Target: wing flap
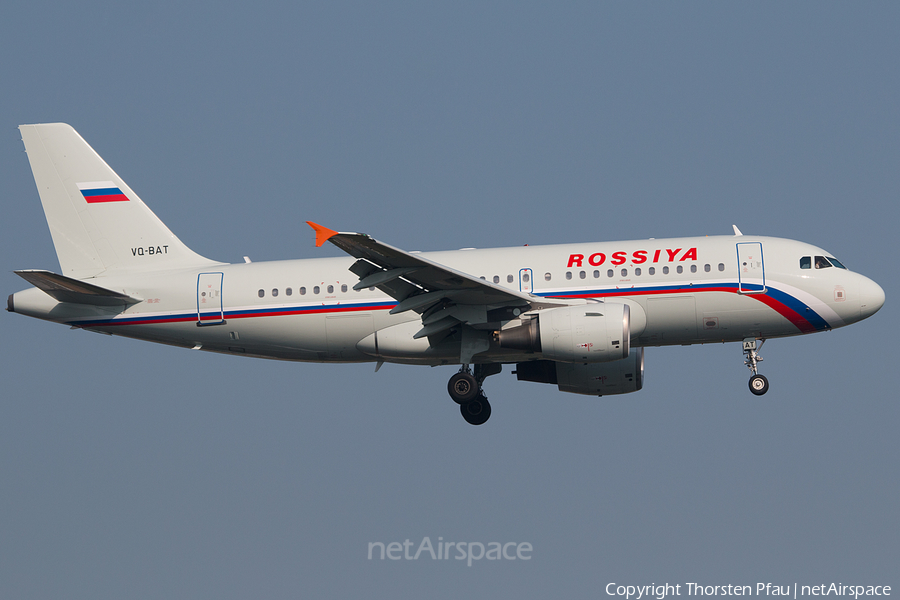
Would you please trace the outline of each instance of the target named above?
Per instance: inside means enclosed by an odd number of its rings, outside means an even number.
[[[437,334],[447,330],[460,324],[459,320],[451,316],[446,316],[439,320],[425,325],[417,333],[413,335],[413,339],[419,339]]]
[[[444,299],[452,299],[454,295],[453,290],[438,290],[436,291],[423,293],[408,297],[398,303],[395,307],[390,310],[390,314],[393,315],[412,310],[424,309]]]
[[[369,287],[373,287],[385,284],[401,277],[413,273],[419,269],[410,266],[406,268],[397,268],[384,271],[377,271],[361,279],[360,282],[353,286],[353,290],[360,290]]]

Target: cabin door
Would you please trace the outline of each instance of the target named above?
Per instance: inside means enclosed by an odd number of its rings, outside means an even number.
[[[765,281],[765,270],[764,265],[762,243],[758,242],[743,242],[737,244],[739,292],[744,294],[753,293],[762,293],[766,292]]]
[[[223,273],[203,273],[199,274],[197,288],[198,324],[203,326],[220,324],[225,322],[223,308],[222,289]]]

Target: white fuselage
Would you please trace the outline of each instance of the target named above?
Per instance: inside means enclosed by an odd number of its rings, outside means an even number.
[[[631,306],[631,345],[635,347],[734,341],[795,335],[837,328],[869,316],[881,306],[884,291],[868,278],[840,267],[801,268],[801,257],[834,256],[819,248],[792,240],[749,236],[715,236],[421,253],[422,257],[510,289],[549,298],[564,298],[576,302],[623,302]],[[412,311],[390,315],[397,301],[373,288],[353,291],[358,278],[349,271],[353,258],[330,258],[230,264],[172,270],[155,270],[153,260],[159,255],[145,254],[146,270],[90,279],[95,284],[143,300],[128,307],[106,307],[61,303],[34,287],[10,298],[16,312],[95,331],[198,349],[285,360],[351,362],[380,361],[428,364],[459,364],[458,343],[430,349],[426,339],[402,351],[379,352],[373,344],[360,343],[376,333],[398,325],[408,338],[421,326],[420,315]],[[493,346],[475,357],[474,361],[515,362],[524,358],[523,352]],[[515,326],[519,319],[510,317],[501,327]]]

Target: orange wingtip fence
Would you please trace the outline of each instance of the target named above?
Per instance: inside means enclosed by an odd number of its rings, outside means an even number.
[[[306,223],[313,228],[316,234],[316,246],[320,247],[332,237],[339,233],[328,228],[310,221]]]

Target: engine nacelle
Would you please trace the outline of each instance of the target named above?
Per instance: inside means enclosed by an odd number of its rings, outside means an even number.
[[[544,359],[572,363],[600,363],[621,360],[629,356],[630,344],[630,308],[627,304],[603,302],[549,309],[540,312],[537,317],[518,327],[502,330],[495,337],[501,347],[542,353]]]
[[[643,383],[644,351],[642,347],[631,350],[627,358],[610,363],[578,364],[540,360],[516,364],[517,380],[557,384],[559,391],[598,396],[629,393],[641,390]]]

